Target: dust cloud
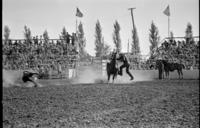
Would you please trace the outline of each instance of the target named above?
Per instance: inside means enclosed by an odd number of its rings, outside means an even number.
[[[78,72],[78,78],[76,79],[74,83],[107,83],[107,75],[106,73],[103,77],[102,74],[102,70],[97,68],[91,67],[88,66],[88,67],[81,68],[81,71]],[[131,70],[132,75],[134,76],[134,80],[131,81],[130,78],[124,68],[123,72],[123,76],[118,75],[116,79],[115,77],[114,83],[130,83],[138,81],[151,81],[155,79],[156,77],[156,73],[155,71],[139,70]],[[109,83],[112,83],[112,77],[111,75]]]
[[[3,87],[10,87],[14,86],[25,87],[34,87],[34,84],[31,82],[25,82],[27,83],[22,82],[22,79],[23,71],[13,71],[3,70]],[[34,79],[37,83],[38,85],[38,87],[42,87],[43,85],[37,82],[37,80],[36,76]]]
[[[124,69],[123,74],[121,77],[119,74],[115,80],[115,83],[121,83],[119,84],[128,83],[133,83],[139,81],[151,81],[155,79],[155,77],[153,73],[147,71],[141,70],[132,70],[130,71],[132,74],[134,78],[134,80],[130,80],[130,76],[127,74],[125,70]],[[112,78],[111,76],[110,82],[112,82]]]
[[[131,73],[132,73],[134,77],[134,81],[151,81],[156,79],[157,75],[157,71],[155,70],[132,70]]]
[[[107,75],[106,73],[103,77],[101,67],[89,66],[86,67],[82,67],[78,70],[76,79],[72,82],[70,82],[75,84],[88,83],[107,83]],[[121,83],[119,84],[128,83],[133,83],[139,81],[149,81],[154,80],[157,76],[157,72],[152,70],[146,71],[148,70],[131,70],[132,75],[134,76],[134,80],[131,81],[130,78],[124,70],[123,72],[123,76],[118,75],[116,79],[115,78],[114,83]],[[19,86],[24,87],[33,87],[32,83],[23,83],[21,79],[22,77],[22,71],[11,71],[3,70],[3,87]],[[41,82],[37,81],[38,85],[38,87],[42,87],[45,85],[39,84]],[[109,83],[112,83],[112,77],[111,75]]]
[[[17,85],[15,86],[20,85],[16,82],[19,81],[22,75],[23,74],[19,71],[11,71],[3,70],[3,87],[8,87],[13,86]]]
[[[74,83],[102,83],[106,82],[106,77],[103,77],[102,74],[101,70],[97,68],[93,67],[92,67],[86,66],[88,67],[82,67],[80,71],[79,69],[77,76],[78,76],[76,80],[75,79]]]

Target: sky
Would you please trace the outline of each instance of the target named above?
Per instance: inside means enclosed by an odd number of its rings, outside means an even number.
[[[25,24],[31,29],[32,35],[33,36],[39,35],[38,36],[42,35],[45,30],[47,30],[50,38],[54,39],[59,38],[59,34],[61,33],[63,27],[65,27],[68,32],[71,33],[76,31],[76,22],[82,22],[86,40],[86,50],[90,55],[95,55],[95,47],[94,43],[95,39],[95,27],[97,20],[99,20],[102,28],[102,34],[104,38],[106,44],[110,45],[113,50],[114,46],[112,35],[114,30],[113,26],[116,20],[117,20],[121,28],[120,32],[120,36],[122,45],[122,52],[127,52],[128,40],[130,44],[132,40],[131,36],[132,26],[131,12],[127,9],[133,7],[137,8],[133,12],[134,19],[135,25],[137,29],[139,40],[141,52],[142,55],[149,55],[149,48],[150,44],[149,39],[149,31],[152,20],[158,28],[161,40],[168,36],[168,18],[163,12],[169,4],[170,10],[170,29],[174,34],[175,37],[181,37],[185,36],[185,31],[188,22],[192,23],[193,35],[199,36],[199,0],[3,0],[3,23],[2,32],[4,26],[8,25],[11,31],[10,36],[11,39],[23,39],[24,37],[23,33]],[[83,14],[83,17],[81,18],[75,16],[76,12],[76,7],[78,7]]]

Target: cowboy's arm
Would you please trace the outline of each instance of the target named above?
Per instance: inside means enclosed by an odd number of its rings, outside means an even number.
[[[121,57],[117,58],[115,59],[117,60],[121,60]]]
[[[129,65],[130,63],[130,59],[126,56],[124,56],[124,60],[126,60]]]
[[[123,61],[124,60],[124,56],[122,55],[121,55],[117,58],[116,59],[116,60],[120,60]]]

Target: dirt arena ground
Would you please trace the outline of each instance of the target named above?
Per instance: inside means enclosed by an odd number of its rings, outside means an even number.
[[[48,85],[40,88],[12,87],[3,87],[3,97],[2,101],[3,109],[3,127],[6,128],[33,128],[51,128],[49,127],[58,128],[199,128],[199,80],[155,80],[153,81],[140,81],[127,84],[122,83],[118,84],[72,84],[64,82],[60,82],[60,85],[55,86],[55,84],[51,81],[42,81],[42,84]]]

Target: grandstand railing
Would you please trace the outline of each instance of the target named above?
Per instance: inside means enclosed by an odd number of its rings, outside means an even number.
[[[61,46],[64,42],[65,45],[67,45],[67,49],[64,50],[67,50],[67,54],[63,54],[58,58],[43,60],[45,59],[40,60],[36,57],[37,59],[32,61],[28,61],[27,58],[24,58],[22,63],[21,64],[17,62],[16,63],[14,57],[17,55],[3,55],[3,67],[4,69],[13,70],[25,70],[34,69],[38,66],[36,65],[47,65],[48,68],[50,68],[53,64],[58,61],[60,61],[64,70],[67,69],[74,69],[77,67],[78,59],[78,54],[72,54],[70,49],[72,44],[71,45],[71,40],[69,45],[65,39],[48,39],[48,44],[54,43],[55,44],[58,42],[62,42]],[[16,41],[19,45],[22,44],[28,44],[31,42],[26,42],[26,39],[10,39],[6,41],[4,40],[2,40],[3,46],[7,44],[11,44],[14,45]],[[43,39],[33,39],[29,40],[31,41],[33,46],[35,45],[35,41],[37,41],[39,45],[40,43],[45,44],[45,40]],[[76,49],[77,42],[75,41],[73,47],[74,45],[73,50],[74,48]],[[29,53],[34,51],[31,50]],[[9,61],[8,58],[8,57],[10,57]],[[30,45],[26,45],[24,46],[28,46]],[[18,60],[21,61],[23,60]],[[21,54],[23,54],[22,52]],[[43,54],[42,56],[44,56]],[[54,63],[52,62],[54,61]],[[42,46],[43,48],[43,45]]]
[[[76,68],[76,66],[83,64],[85,65],[86,64],[91,62],[81,62],[79,61],[77,56],[75,57],[73,57],[73,55],[66,56],[66,54],[63,60],[62,61],[68,66],[65,66],[63,67]],[[140,59],[144,57],[141,54],[141,56],[137,57],[138,58],[133,58],[131,61],[131,68],[134,69],[148,69],[148,67],[146,63],[144,62],[148,60],[146,59]],[[196,60],[194,64],[193,59],[189,60],[187,59],[184,63],[186,66],[188,70],[191,66],[198,69],[199,69],[199,58],[197,59]],[[28,69],[29,68],[34,67],[34,63],[33,65],[29,64],[27,65],[25,64],[18,66],[24,69]],[[15,43],[16,41],[20,41],[24,42],[26,40],[24,39],[10,39],[11,43]],[[54,41],[66,41],[63,39],[49,39],[48,42],[52,42],[52,40],[55,44],[56,42]],[[174,40],[180,39],[185,40],[185,37],[173,37]],[[193,36],[193,37],[195,41],[199,41],[199,36]],[[44,39],[36,39],[39,41],[44,41]],[[43,62],[40,64],[48,64]],[[167,39],[171,39],[169,38],[164,38],[164,40]],[[5,40],[2,40],[4,45]],[[3,57],[3,64],[5,59]],[[34,39],[30,40],[34,42]],[[72,59],[67,59],[67,58],[71,58]],[[72,63],[75,62],[76,64]],[[51,59],[50,62],[52,61]],[[93,62],[95,61],[94,59]],[[4,64],[3,66],[5,66]],[[161,42],[162,44],[162,41]]]

